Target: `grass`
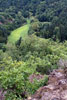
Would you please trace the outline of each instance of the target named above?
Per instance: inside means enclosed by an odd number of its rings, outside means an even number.
[[[12,31],[10,36],[8,38],[8,42],[10,43],[14,43],[12,44],[16,43],[17,39],[18,41],[20,37],[24,38],[28,35],[28,31],[30,26],[30,20],[27,20],[27,24],[23,26],[20,26],[22,27],[15,29],[17,30]]]

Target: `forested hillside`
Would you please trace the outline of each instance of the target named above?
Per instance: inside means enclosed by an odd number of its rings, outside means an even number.
[[[66,14],[67,10],[67,0],[4,0],[6,1],[0,0],[0,32],[1,36],[0,38],[0,42],[6,42],[7,38],[7,37],[10,33],[10,32],[18,27],[19,27],[25,23],[26,23],[26,18],[28,18],[32,16],[34,16],[34,20],[36,19],[38,20],[37,23],[34,23],[34,26],[37,26],[36,28],[37,28],[36,30],[35,27],[33,27],[31,26],[29,33],[29,34],[34,33],[38,36],[45,38],[51,38],[55,40],[58,39],[61,41],[63,41],[67,39],[67,12]]]
[[[67,0],[0,0],[0,100],[67,100]]]

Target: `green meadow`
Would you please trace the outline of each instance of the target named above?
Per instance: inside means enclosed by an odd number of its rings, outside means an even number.
[[[13,44],[18,40],[19,40],[20,37],[24,38],[28,35],[28,31],[30,26],[30,20],[27,20],[27,24],[22,26],[19,28],[18,28],[11,32],[10,36],[8,37],[8,41],[9,43],[13,43]]]

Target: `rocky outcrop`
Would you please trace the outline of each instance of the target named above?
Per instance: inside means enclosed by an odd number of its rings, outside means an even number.
[[[35,80],[33,79],[40,80],[44,78],[44,75],[38,74],[33,74],[29,76],[29,80],[32,84],[34,81]]]
[[[67,72],[65,70],[67,69],[57,69],[59,70],[54,70],[49,76],[49,78],[48,85],[40,88],[33,96],[28,98],[28,100],[67,100],[67,76],[66,78],[67,74],[66,76]]]

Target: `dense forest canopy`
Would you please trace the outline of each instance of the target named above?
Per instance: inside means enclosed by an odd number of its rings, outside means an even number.
[[[61,41],[63,41],[67,39],[67,0],[4,0],[6,1],[0,0],[0,33],[1,35],[0,42],[6,42],[7,38],[10,33],[10,31],[11,31],[17,28],[18,27],[19,27],[25,23],[26,23],[26,18],[28,18],[32,16],[34,16],[37,20],[38,18],[39,24],[38,22],[39,28],[40,29],[36,30],[32,29],[34,28],[30,28],[31,33],[34,33],[35,32],[37,36],[39,36],[45,38],[51,38],[55,40],[56,40],[56,38],[60,40]],[[43,23],[46,22],[48,23]]]

